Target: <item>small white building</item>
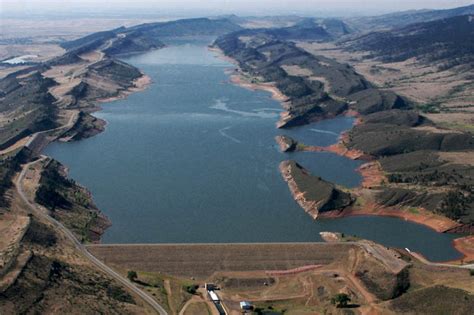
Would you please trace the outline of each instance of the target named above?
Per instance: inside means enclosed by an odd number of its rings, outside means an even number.
[[[216,303],[219,303],[220,301],[219,297],[218,296],[215,292],[210,290],[211,291],[208,291],[209,296],[212,301]]]

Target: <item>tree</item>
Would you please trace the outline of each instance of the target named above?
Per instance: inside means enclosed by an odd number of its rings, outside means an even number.
[[[137,272],[132,270],[129,270],[127,274],[127,278],[131,281],[136,281],[136,280],[138,277]]]
[[[441,204],[441,211],[448,217],[455,220],[460,218],[464,213],[466,209],[466,199],[461,190],[451,191],[446,195]]]
[[[197,291],[199,287],[199,285],[195,284],[187,286],[186,285],[185,290],[190,294],[194,294],[192,295],[196,294]]]
[[[337,307],[338,308],[342,307],[346,307],[351,300],[349,296],[347,294],[343,293],[338,293],[340,294],[336,294],[331,300],[331,303]]]

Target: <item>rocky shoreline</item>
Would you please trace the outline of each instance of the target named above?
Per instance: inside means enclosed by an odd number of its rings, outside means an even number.
[[[292,152],[296,150],[297,150],[298,142],[292,138],[287,136],[282,136],[280,135],[275,137],[275,140],[279,146],[280,151],[285,153],[286,152]]]
[[[30,178],[36,178],[37,183],[30,183],[38,187],[35,192],[34,201],[49,211],[50,216],[63,223],[67,228],[73,232],[78,239],[84,242],[98,243],[106,229],[111,226],[111,221],[98,209],[93,200],[92,195],[89,190],[72,180],[68,176],[68,171],[66,167],[57,161],[52,159],[46,159],[36,171],[38,175]]]
[[[101,48],[93,53],[83,51],[74,59],[69,52],[41,67],[35,67],[31,72],[23,71],[12,74],[1,81],[0,92],[4,93],[20,106],[30,106],[30,98],[37,102],[47,102],[51,109],[46,122],[41,122],[41,126],[26,129],[30,134],[19,133],[28,141],[20,139],[18,145],[14,142],[11,154],[14,157],[23,151],[24,163],[40,156],[45,146],[54,141],[76,141],[94,136],[105,130],[106,121],[93,116],[92,113],[102,109],[98,104],[124,98],[131,94],[146,89],[151,83],[151,79],[137,69],[102,53]],[[98,243],[105,230],[111,225],[110,220],[99,210],[93,202],[91,193],[85,188],[67,178],[67,171],[59,162],[52,160],[43,171],[38,187],[37,196],[42,195],[43,206],[50,209],[52,215],[71,229],[81,241]],[[90,53],[100,59],[91,61],[86,58]],[[65,72],[64,67],[78,70]]]
[[[294,198],[302,208],[314,218],[321,217],[333,218],[346,216],[363,215],[392,216],[422,224],[439,232],[453,232],[460,229],[463,225],[445,216],[428,211],[421,206],[417,207],[416,213],[412,213],[409,207],[394,206],[390,207],[385,206],[379,202],[374,194],[379,189],[384,187],[389,180],[376,156],[361,149],[357,142],[360,138],[354,139],[353,129],[342,134],[337,143],[326,147],[299,145],[297,140],[279,136],[275,139],[282,152],[300,151],[321,152],[331,152],[351,159],[367,161],[357,171],[362,175],[363,179],[359,187],[349,190],[355,201],[350,205],[340,208],[334,211],[325,211],[320,213],[317,199],[313,200],[307,198],[304,191],[294,180],[288,172],[288,161],[282,163],[280,170]],[[423,119],[416,116],[404,100],[396,95],[366,87],[359,92],[343,97],[334,94],[333,98],[344,100],[351,105],[342,112],[338,111],[325,113],[320,111],[318,115],[310,114],[312,110],[305,109],[299,113],[309,118],[301,120],[301,124],[317,121],[344,114],[356,117],[355,129],[364,130],[365,124],[393,122],[399,124],[410,124],[414,126],[427,123]],[[292,126],[289,122],[300,121],[296,116],[297,111],[293,108],[291,98],[286,96],[282,90],[278,88],[278,83],[272,82],[264,83],[251,72],[259,72],[255,65],[245,70],[247,60],[243,61],[234,59],[234,55],[240,57],[246,48],[231,45],[232,39],[226,38],[216,41],[217,50],[238,67],[231,82],[247,88],[265,90],[272,93],[272,97],[281,102],[284,110],[276,127],[281,128]],[[455,248],[468,258],[472,249],[466,246],[467,242],[457,242]],[[370,196],[370,200],[365,202],[366,195]],[[360,200],[364,201],[364,206],[358,204]],[[395,119],[398,110],[400,118]],[[401,111],[391,107],[406,109]],[[472,234],[472,228],[467,230]],[[467,236],[468,240],[474,236]],[[271,74],[265,73],[270,78]],[[381,125],[382,130],[386,127]],[[381,103],[377,103],[378,98]]]
[[[79,239],[94,243],[100,243],[102,236],[105,232],[112,224],[109,218],[102,213],[95,204],[91,192],[85,187],[80,185],[73,181],[70,181],[76,191],[80,191],[85,197],[87,205],[84,210],[80,210],[82,205],[74,204],[74,201],[71,202],[71,207],[79,207],[79,211],[90,217],[86,224],[88,231],[86,235],[79,235],[75,233]],[[62,141],[79,141],[86,138],[92,137],[104,131],[107,123],[105,120],[96,117],[87,112],[80,112],[80,115],[75,124],[57,140]],[[130,88],[118,91],[116,96],[94,100],[95,103],[107,103],[126,98],[133,93],[139,92],[145,90],[152,82],[150,77],[142,73],[142,76],[132,82]],[[70,229],[75,232],[74,228],[79,220],[75,219],[67,225],[69,219],[63,219],[57,212],[53,216],[59,220],[65,222],[66,226],[71,225]],[[68,182],[67,169],[59,163],[60,172],[63,179]],[[96,105],[92,112],[100,111],[101,107]]]
[[[353,200],[349,194],[336,187],[335,185],[326,181],[319,177],[313,176],[301,166],[294,161],[284,161],[280,163],[279,168],[284,180],[288,183],[289,188],[294,198],[298,203],[313,219],[317,219],[320,214],[330,211],[340,211],[352,204]]]

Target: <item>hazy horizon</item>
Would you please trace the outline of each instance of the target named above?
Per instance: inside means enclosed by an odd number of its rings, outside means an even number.
[[[420,0],[416,1],[402,0],[395,1],[389,0],[366,0],[362,2],[355,0],[288,0],[276,2],[271,0],[210,0],[206,1],[194,0],[181,0],[177,1],[167,0],[154,1],[150,0],[139,0],[131,2],[124,0],[109,0],[98,2],[94,0],[2,0],[0,4],[0,16],[45,15],[60,16],[82,15],[87,14],[91,16],[120,16],[133,15],[156,16],[213,16],[223,14],[252,15],[312,15],[345,16],[371,14],[378,14],[409,10],[432,9],[442,9],[458,7],[473,4],[472,0]]]

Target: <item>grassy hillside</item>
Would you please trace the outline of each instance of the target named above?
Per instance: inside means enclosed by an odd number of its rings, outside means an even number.
[[[401,27],[411,24],[418,23],[427,22],[436,20],[449,18],[462,15],[473,14],[474,12],[474,5],[467,6],[450,9],[440,10],[417,10],[398,12],[376,16],[346,19],[347,23],[360,31],[372,31],[375,29],[383,29]]]
[[[474,307],[474,296],[468,292],[460,289],[451,288],[444,286],[433,286],[408,293],[390,303],[391,308],[398,313],[409,314],[469,314]]]
[[[353,69],[347,65],[340,64],[330,59],[309,54],[290,42],[279,39],[272,35],[269,35],[268,30],[247,30],[229,34],[218,38],[214,45],[220,48],[227,55],[235,59],[244,73],[252,78],[252,83],[272,83],[288,98],[287,107],[289,114],[287,119],[281,122],[281,127],[289,127],[304,124],[325,117],[335,116],[347,110],[347,103],[341,100],[352,93],[366,89],[369,85],[361,76],[357,75]],[[281,29],[270,31],[274,33],[287,32]]]
[[[168,22],[153,23],[143,24],[129,28],[130,31],[135,31],[137,30],[147,32],[150,36],[165,37],[199,36],[206,35],[216,36],[242,29],[240,26],[226,19],[219,19],[197,18],[195,19],[186,19]]]
[[[376,32],[345,42],[347,49],[352,50],[361,50],[370,52],[373,56],[380,59],[385,62],[391,62],[404,61],[411,58],[417,58],[419,61],[427,63],[434,63],[443,68],[448,68],[462,64],[466,64],[472,69],[474,61],[474,22],[473,17],[469,15],[464,15],[435,21],[410,25],[405,27],[388,31],[384,31]]]
[[[38,72],[33,71],[25,76],[18,77],[15,75],[11,75],[0,81],[0,92],[3,96],[0,100],[0,115],[12,118],[6,120],[0,127],[0,148],[5,148],[14,143],[21,138],[38,131],[46,130],[56,127],[55,119],[56,111],[54,105],[55,98],[49,92],[49,88],[55,85],[54,81],[44,77]]]
[[[84,188],[66,177],[65,168],[58,162],[53,160],[45,166],[42,172],[35,198],[36,202],[48,208],[51,212],[51,216],[62,222],[81,240],[85,242],[92,241],[98,241],[101,235],[110,224],[108,220],[97,208],[93,202],[90,193]]]

